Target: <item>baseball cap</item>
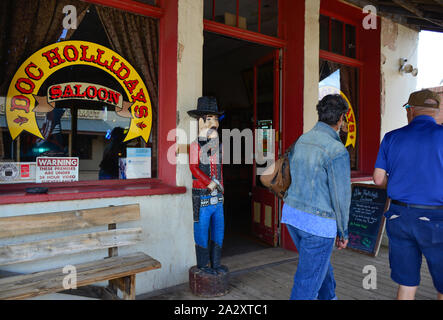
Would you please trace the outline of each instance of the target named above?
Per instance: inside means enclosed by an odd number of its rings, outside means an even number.
[[[441,101],[440,95],[428,89],[424,89],[424,90],[417,91],[412,93],[411,94],[408,101],[404,106],[409,105],[409,106],[424,107],[433,108],[438,109],[440,105]]]

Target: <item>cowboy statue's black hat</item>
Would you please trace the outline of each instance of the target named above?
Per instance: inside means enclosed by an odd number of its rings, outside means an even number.
[[[198,109],[194,110],[188,111],[189,116],[193,117],[194,118],[199,118],[205,115],[216,115],[220,116],[220,115],[224,114],[224,111],[219,111],[218,108],[217,102],[215,97],[213,97],[203,96],[198,99],[197,108]]]

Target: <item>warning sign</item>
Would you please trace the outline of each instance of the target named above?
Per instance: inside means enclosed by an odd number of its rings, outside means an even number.
[[[36,160],[36,183],[59,182],[69,182],[78,181],[79,157],[38,157]]]

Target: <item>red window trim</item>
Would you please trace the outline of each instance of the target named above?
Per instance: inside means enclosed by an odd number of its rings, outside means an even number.
[[[258,33],[261,33],[261,14],[262,4],[262,0],[255,0],[257,1],[258,11]],[[236,0],[236,26],[238,29],[239,25],[239,21],[240,15],[239,8],[240,4],[240,0]],[[215,14],[216,0],[212,0],[212,21],[216,20],[215,19]]]
[[[359,27],[358,23],[345,17],[323,9],[320,9],[320,15],[326,16],[329,20],[328,51],[320,50],[321,51],[329,53],[333,55],[340,56],[349,59],[358,61],[360,57],[358,53],[359,53]],[[337,54],[332,52],[332,29],[331,25],[332,19],[343,23],[343,31],[342,50],[343,54]],[[356,53],[356,58],[351,58],[345,55],[346,54],[346,50],[345,46],[346,42],[346,25],[350,25],[355,27],[356,33],[356,49],[355,47]]]
[[[186,193],[186,188],[168,185],[158,179],[138,179],[134,180],[117,180],[95,181],[84,181],[76,183],[75,185],[68,183],[39,184],[38,187],[46,187],[49,189],[47,194],[28,194],[25,190],[29,187],[36,187],[36,184],[28,184],[0,185],[0,205],[44,202],[55,201],[81,200],[103,198],[128,197],[156,195],[171,194],[181,194]]]
[[[275,37],[269,36],[259,33],[230,26],[220,23],[205,19],[204,22],[204,30],[207,31],[224,35],[238,39],[249,41],[256,43],[276,48],[284,48],[286,45],[286,41]]]
[[[111,7],[125,11],[134,13],[155,18],[162,18],[164,14],[165,10],[162,8],[153,6],[139,2],[131,0],[82,0],[82,1],[95,4]]]
[[[354,67],[361,67],[365,64],[362,61],[345,56],[323,50],[320,50],[320,58],[326,60],[327,60]]]
[[[167,159],[167,151],[173,145],[174,141],[167,141],[168,132],[176,127],[177,58],[178,20],[178,0],[157,1],[159,7],[155,7],[131,0],[82,0],[90,3],[102,5],[137,14],[158,18],[160,23],[159,48],[159,67],[158,144],[158,179],[143,179],[110,181],[99,180],[91,181],[83,181],[64,184],[49,184],[49,193],[45,195],[26,195],[25,189],[31,185],[17,184],[0,185],[0,204],[24,203],[48,201],[59,201],[115,197],[186,193],[186,187],[176,187],[176,165],[170,163]],[[44,185],[32,183],[33,188]]]
[[[347,17],[332,11],[321,8],[320,11],[320,15],[323,15],[336,20],[343,22],[343,23],[351,25],[357,28],[358,28],[359,22],[356,21]]]

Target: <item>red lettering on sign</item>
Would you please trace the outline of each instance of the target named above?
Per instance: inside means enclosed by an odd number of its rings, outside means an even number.
[[[70,98],[70,97],[74,96],[73,90],[72,90],[71,86],[67,85],[69,86],[66,86],[64,91],[63,94],[63,98]]]
[[[75,87],[75,97],[85,97],[86,93],[87,92],[82,92],[84,93],[80,94],[80,88],[83,86],[81,85],[77,85],[73,86]]]
[[[127,80],[129,81],[124,81],[124,83],[126,87],[130,93],[131,95],[133,92],[136,88],[139,83],[138,80]]]
[[[26,75],[30,78],[34,80],[40,80],[43,76],[44,75],[43,71],[39,68],[33,63],[31,62],[26,66],[25,71]],[[37,68],[40,74],[36,75],[30,72],[31,67],[32,68]]]
[[[108,97],[108,91],[106,89],[102,88],[101,88],[97,91],[97,95],[98,99],[103,101],[107,99]]]
[[[136,118],[145,118],[149,115],[147,106],[136,106],[134,110]]]
[[[10,111],[21,110],[26,111],[24,112],[29,113],[30,102],[29,98],[28,98],[24,96],[20,95],[18,96],[14,96],[11,100],[11,106]],[[17,103],[21,101],[25,102],[24,103],[24,105],[21,105]]]
[[[65,166],[74,167],[78,165],[78,160],[75,158],[38,158],[37,161],[37,166],[41,167],[56,166]],[[44,169],[48,169],[50,168],[46,168]],[[44,168],[39,168],[42,169]]]
[[[354,115],[353,117],[352,113],[348,119],[348,122],[355,122]]]
[[[19,78],[16,83],[15,86],[15,88],[19,91],[24,94],[28,94],[32,93],[35,87],[34,83],[29,79],[27,78]],[[29,88],[24,88],[22,84],[24,84],[29,86]]]
[[[115,58],[117,57],[112,56],[111,60],[112,58],[112,62],[111,63],[108,67],[107,65],[107,69],[113,72],[114,74],[115,72],[115,70],[113,69],[116,63],[119,62],[119,59]]]
[[[72,45],[68,45],[64,47],[63,52],[64,57],[70,62],[76,61],[78,59],[79,53],[76,47]],[[71,51],[73,55],[74,56],[71,56],[69,55],[69,51]]]
[[[116,71],[114,72],[120,80],[125,80],[130,74],[130,70],[122,61],[121,64],[120,68]],[[122,74],[123,71],[126,71],[123,75]]]
[[[86,88],[86,94],[88,98],[92,99],[96,97],[97,95],[97,90],[94,86],[90,86]]]
[[[60,56],[58,49],[57,47],[53,49],[48,51],[48,52],[43,53],[42,56],[46,57],[50,65],[49,66],[50,69],[59,65],[67,61]]]
[[[351,124],[349,126],[349,132],[351,133],[355,131],[355,125]]]
[[[82,50],[82,55],[80,59],[82,61],[90,62],[94,62],[95,57],[92,54],[88,59],[86,55],[87,55],[87,51],[89,48],[88,46],[82,45],[80,47]]]
[[[49,91],[50,97],[52,99],[57,99],[61,97],[62,96],[62,92],[60,84],[55,86],[51,87]]]
[[[120,93],[113,91],[109,91],[109,98],[107,102],[110,103],[117,105],[119,101],[120,97]]]
[[[103,66],[107,68],[108,66],[108,62],[106,59],[104,62],[100,61],[102,57],[102,54],[106,52],[105,51],[98,49],[97,50],[97,57],[95,61],[98,65]]]
[[[132,99],[135,101],[139,101],[145,103],[146,103],[146,99],[144,94],[143,89],[140,89],[140,90],[137,94],[136,96],[132,96]]]

